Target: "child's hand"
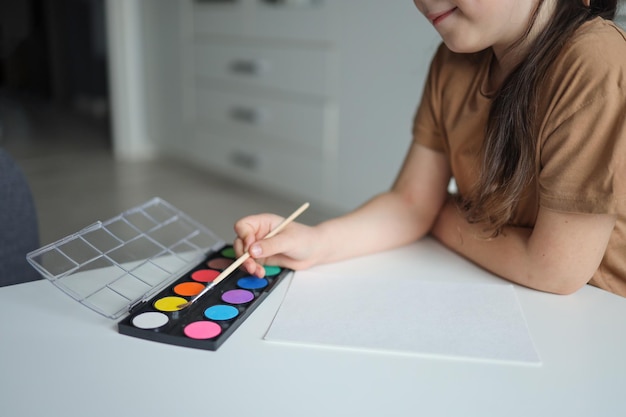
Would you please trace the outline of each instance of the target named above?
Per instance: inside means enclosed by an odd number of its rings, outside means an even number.
[[[245,217],[236,222],[234,228],[237,235],[234,244],[234,248],[238,257],[248,251],[251,257],[241,265],[251,274],[262,277],[266,274],[262,264],[274,265],[294,269],[306,269],[314,264],[313,254],[317,246],[319,246],[317,234],[315,228],[294,222],[290,224],[281,232],[269,239],[263,239],[267,234],[281,223],[283,218],[273,214],[259,214]]]

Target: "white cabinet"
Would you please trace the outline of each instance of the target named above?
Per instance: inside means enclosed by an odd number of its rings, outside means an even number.
[[[202,164],[227,176],[295,197],[308,197],[314,200],[323,200],[332,194],[332,168],[336,154],[337,106],[333,93],[336,89],[334,48],[329,39],[329,16],[323,2],[314,1],[284,2],[275,4],[257,0],[231,1],[187,1],[187,14],[190,27],[184,40],[186,73],[185,94],[189,114],[186,118],[186,136],[190,138],[187,149],[187,156]]]
[[[301,200],[308,200],[333,209],[349,209],[389,187],[399,167],[405,150],[409,146],[412,115],[419,98],[428,63],[437,43],[437,37],[410,2],[395,2],[335,0],[186,0],[182,11],[181,30],[183,102],[182,108],[183,136],[175,143],[169,143],[166,148],[185,158],[229,177]]]

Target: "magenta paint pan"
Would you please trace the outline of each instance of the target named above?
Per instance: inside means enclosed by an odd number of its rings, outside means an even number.
[[[221,282],[185,310],[177,307],[190,299],[218,276],[221,271],[233,262],[234,251],[231,246],[227,246],[210,254],[194,268],[180,277],[149,300],[135,307],[129,316],[118,323],[119,333],[148,340],[182,346],[216,351],[247,318],[286,275],[292,271],[276,267],[266,267],[267,276],[263,278],[252,276],[242,270],[236,270],[226,279]]]

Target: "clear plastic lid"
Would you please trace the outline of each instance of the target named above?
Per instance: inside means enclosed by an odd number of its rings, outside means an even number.
[[[117,318],[129,311],[136,304],[149,298],[173,280],[192,269],[210,252],[218,249],[225,244],[208,229],[160,198],[156,198],[104,222],[98,222],[78,232],[32,252],[27,255],[29,263],[59,288],[84,305],[109,318]]]

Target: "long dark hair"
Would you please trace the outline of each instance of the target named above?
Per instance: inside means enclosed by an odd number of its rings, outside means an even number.
[[[586,7],[581,0],[557,0],[554,14],[548,24],[533,42],[528,55],[508,76],[497,92],[492,103],[482,151],[483,155],[481,175],[474,189],[458,203],[469,222],[486,224],[488,233],[492,236],[498,236],[503,226],[510,221],[526,187],[535,178],[535,135],[536,107],[538,88],[550,66],[573,33],[581,24],[597,16],[612,20],[616,14],[617,0],[591,0],[590,7]],[[531,21],[531,27],[543,2],[541,0]]]

